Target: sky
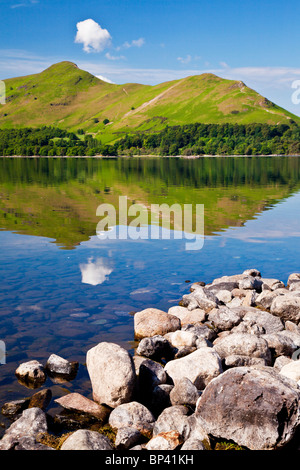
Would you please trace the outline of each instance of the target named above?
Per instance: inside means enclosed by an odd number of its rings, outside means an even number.
[[[300,2],[296,0],[281,1],[245,0],[78,0],[0,0],[0,80],[40,72],[52,64],[66,60],[76,63],[81,68],[103,79],[119,84],[133,82],[153,85],[167,81],[208,72],[214,73],[220,77],[244,81],[249,86],[277,104],[300,116],[300,64],[299,60],[300,28]]]

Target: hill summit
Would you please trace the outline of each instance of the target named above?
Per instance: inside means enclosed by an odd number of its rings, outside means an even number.
[[[7,99],[5,105],[0,106],[0,128],[38,127],[43,125],[59,127],[70,130],[82,129],[95,134],[101,134],[106,141],[111,141],[131,130],[154,132],[169,126],[196,123],[230,123],[245,124],[250,123],[285,124],[294,121],[300,124],[300,118],[273,103],[240,81],[224,79],[210,73],[206,73],[163,83],[153,86],[134,83],[129,83],[120,85],[108,83],[81,69],[72,62],[65,61],[53,65],[38,74],[5,80]]]

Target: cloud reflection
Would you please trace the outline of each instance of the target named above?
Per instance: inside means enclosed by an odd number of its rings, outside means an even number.
[[[89,258],[87,263],[79,265],[81,271],[82,279],[82,283],[89,284],[94,286],[99,285],[108,280],[108,276],[113,272],[113,270],[103,258],[98,258],[93,262],[93,258]]]

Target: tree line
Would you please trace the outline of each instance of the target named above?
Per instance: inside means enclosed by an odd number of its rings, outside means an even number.
[[[101,155],[105,156],[132,155],[144,155],[151,154],[164,156],[191,155],[300,155],[300,128],[293,120],[288,124],[273,125],[263,124],[205,124],[199,123],[168,127],[156,133],[142,132],[133,132],[122,137],[112,144],[104,144],[98,139],[80,129],[76,132],[71,132],[53,127],[13,129],[0,129],[0,156],[7,156],[19,155],[24,156],[90,156]]]

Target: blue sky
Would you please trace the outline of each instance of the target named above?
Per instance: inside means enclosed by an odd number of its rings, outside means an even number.
[[[79,67],[117,83],[134,82],[152,84],[210,71],[222,77],[240,80],[278,104],[300,115],[300,105],[292,102],[293,82],[300,79],[299,47],[300,41],[300,2],[293,0],[288,1],[192,0],[125,0],[0,0],[0,79],[40,72],[51,64],[64,60],[75,62]]]

